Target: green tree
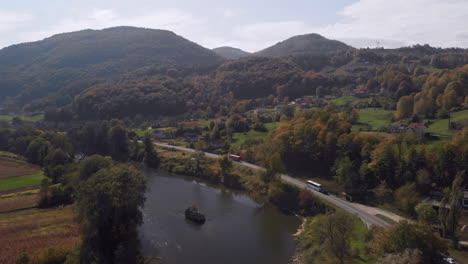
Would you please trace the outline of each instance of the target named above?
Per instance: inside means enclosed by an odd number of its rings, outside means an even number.
[[[129,149],[128,142],[127,131],[124,127],[120,125],[115,125],[110,131],[110,142],[111,154],[114,159],[120,161],[125,161],[128,159],[129,155]]]
[[[30,259],[28,254],[26,252],[22,252],[19,256],[16,262],[16,264],[28,264],[30,263]]]
[[[398,119],[410,118],[413,112],[413,97],[411,96],[404,96],[402,97],[401,97],[397,104],[397,108],[396,117]]]
[[[51,147],[50,143],[42,138],[38,138],[34,139],[28,146],[26,152],[26,156],[29,162],[33,163],[34,164],[43,165],[48,152]]]
[[[316,234],[319,241],[338,261],[341,264],[345,263],[346,259],[349,255],[351,247],[350,242],[355,224],[355,221],[353,217],[343,211],[339,210],[334,213],[320,216],[314,226],[314,233]]]
[[[269,182],[277,178],[278,178],[279,174],[280,174],[286,171],[285,166],[283,162],[279,153],[270,153],[263,162],[265,170],[263,173],[263,179],[265,182]]]
[[[415,183],[411,183],[403,186],[397,189],[394,194],[394,198],[398,208],[410,215],[414,215],[415,213],[415,206],[421,201],[421,197],[417,191]]]
[[[105,157],[96,154],[91,156],[84,159],[80,164],[80,180],[84,181],[86,180],[92,175],[101,169],[105,168],[109,168],[112,164],[112,159],[109,157]]]
[[[144,140],[144,144],[145,154],[144,161],[147,166],[151,168],[158,168],[160,164],[160,160],[156,151],[155,152],[155,147],[152,141],[150,134],[145,134]]]
[[[450,236],[455,238],[456,229],[463,212],[463,209],[461,201],[463,197],[463,178],[465,173],[464,171],[458,173],[453,182],[451,188],[444,190],[444,196],[440,204],[439,209],[439,220],[441,224],[443,237],[447,237]]]
[[[223,177],[229,174],[230,174],[231,171],[233,167],[232,161],[229,159],[227,155],[223,155],[222,157],[218,159],[218,165],[220,166],[221,174]]]
[[[387,254],[400,254],[409,249],[414,249],[421,252],[422,259],[422,263],[433,264],[441,263],[443,253],[446,253],[447,249],[446,243],[436,235],[435,235],[430,226],[424,225],[419,225],[411,224],[406,221],[402,221],[397,224],[389,228],[378,228],[372,232],[369,244],[369,251],[370,255],[377,259]]]
[[[145,198],[146,183],[143,175],[135,169],[124,165],[120,165],[109,168],[105,168],[100,170],[94,174],[79,187],[77,194],[77,205],[82,233],[82,246],[80,254],[81,263],[139,263],[141,259],[140,247],[137,227],[142,224],[142,215],[141,208],[144,204]]]
[[[49,166],[65,165],[68,162],[69,158],[67,154],[61,149],[60,148],[56,148],[48,152],[48,154],[45,158],[45,164]]]
[[[415,208],[416,213],[418,217],[418,220],[422,223],[430,225],[436,224],[438,221],[438,217],[436,212],[430,204],[424,202],[420,202]]]

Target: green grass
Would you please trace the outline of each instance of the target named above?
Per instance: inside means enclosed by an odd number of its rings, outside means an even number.
[[[10,122],[15,117],[19,117],[21,120],[31,122],[36,122],[42,120],[44,117],[44,115],[26,116],[22,115],[18,116],[2,115],[0,115],[0,121],[6,121]]]
[[[369,263],[366,252],[367,244],[366,238],[368,231],[367,227],[360,219],[356,219],[355,223],[354,232],[354,236],[350,239],[350,243],[352,250],[352,251],[359,250],[359,255],[360,259],[356,262],[359,263]]]
[[[268,132],[260,132],[253,130],[249,130],[251,131],[240,133],[234,133],[233,136],[233,143],[231,143],[232,148],[233,147],[240,147],[249,143],[262,140],[266,138],[268,134]],[[277,122],[275,123],[269,123],[265,124],[266,129],[269,131],[277,127],[280,124]]]
[[[332,102],[336,105],[340,106],[348,104],[356,100],[359,100],[359,98],[352,96],[344,96],[337,98],[330,101]]]
[[[148,132],[152,134],[154,131],[154,129],[134,129],[133,131],[135,132],[138,137],[144,137],[147,132],[148,134]]]
[[[31,186],[40,184],[42,180],[45,176],[42,172],[31,175],[29,175],[14,177],[10,178],[0,179],[0,191],[3,191],[17,189]]]
[[[359,129],[366,130],[368,128],[372,131],[376,131],[383,127],[387,127],[391,123],[391,119],[394,113],[394,111],[385,110],[380,108],[368,108],[364,109],[359,109],[359,124],[353,125],[352,130],[355,131],[359,131]]]
[[[448,127],[448,121],[449,119],[443,119],[436,121],[432,124],[429,126],[427,131],[432,133],[446,135],[451,135],[455,133],[457,131],[449,130]],[[452,122],[454,121],[459,122],[468,121],[468,110],[463,110],[465,111],[456,112],[451,114],[451,118],[450,119]]]

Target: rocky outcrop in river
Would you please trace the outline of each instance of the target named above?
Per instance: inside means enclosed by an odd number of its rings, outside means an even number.
[[[191,206],[185,210],[185,215],[186,219],[188,219],[196,223],[201,224],[205,223],[206,220],[204,215],[197,210],[199,209],[195,206]]]

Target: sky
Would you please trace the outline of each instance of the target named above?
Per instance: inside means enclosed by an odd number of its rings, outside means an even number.
[[[84,0],[74,1],[52,0],[20,0],[0,4],[0,48],[15,44],[40,40],[56,34],[87,29],[100,29],[117,26],[132,26],[171,30],[177,34],[208,48],[223,46],[232,46],[251,52],[258,51],[295,35],[311,33],[318,33],[330,39],[337,39],[355,47],[380,47],[393,48],[418,44],[427,44],[438,47],[459,47],[468,48],[468,0],[282,0],[191,0],[131,0]]]

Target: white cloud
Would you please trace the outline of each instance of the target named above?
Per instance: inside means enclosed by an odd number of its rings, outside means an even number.
[[[91,13],[81,14],[74,18],[69,18],[61,20],[54,26],[45,30],[27,32],[22,35],[23,41],[31,41],[45,38],[56,34],[81,30],[86,29],[101,29],[118,26],[130,26],[151,28],[158,29],[166,29],[176,32],[177,34],[193,36],[193,33],[197,33],[196,28],[202,21],[196,18],[189,13],[183,11],[178,9],[168,9],[148,10],[144,13],[130,16],[124,16],[114,10],[108,9],[94,9]]]
[[[241,48],[247,51],[257,51],[295,35],[310,33],[319,33],[328,38],[341,40],[356,47],[375,47],[379,41],[380,46],[391,47],[428,43],[433,46],[450,47],[455,46],[468,47],[468,0],[358,0],[338,11],[338,21],[324,26],[312,25],[310,21],[294,19],[283,20],[279,18],[265,18],[260,15],[250,16],[248,8],[226,8],[212,9],[209,14],[198,10],[181,8],[147,8],[142,11],[130,8],[126,10],[116,7],[112,9],[76,10],[66,18],[57,18],[55,22],[47,25],[34,21],[32,15],[26,13],[4,12],[0,11],[0,33],[4,33],[0,39],[0,47],[18,42],[33,41],[49,37],[54,34],[85,29],[100,29],[122,25],[171,30],[184,37],[209,48],[227,45]]]
[[[467,25],[468,11],[468,1],[464,0],[394,0],[390,1],[386,0],[361,0],[348,6],[340,12],[341,17],[341,21],[335,24],[327,26],[319,30],[319,32],[333,38],[342,39],[361,39],[362,46],[376,46],[375,41],[380,40],[381,44],[390,47],[400,46],[402,43],[406,45],[421,44],[429,43],[434,46],[448,47],[457,46],[468,47],[468,29]],[[365,40],[369,40],[367,45],[365,45]]]
[[[30,21],[33,17],[28,13],[20,12],[11,12],[1,11],[0,9],[0,31],[1,33],[14,30],[22,25],[26,22]]]

